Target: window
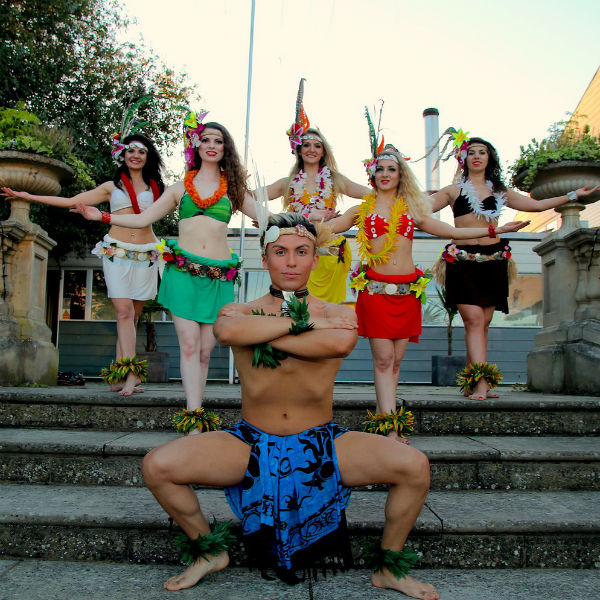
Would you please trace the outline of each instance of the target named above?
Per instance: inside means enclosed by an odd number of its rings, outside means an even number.
[[[59,316],[60,320],[116,321],[116,313],[111,300],[107,295],[107,290],[102,269],[84,268],[79,269],[71,268],[62,270],[60,290],[60,299]],[[169,312],[152,312],[151,321],[168,321],[173,320]]]

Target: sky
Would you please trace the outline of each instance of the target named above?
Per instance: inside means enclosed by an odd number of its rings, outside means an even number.
[[[382,131],[386,139],[414,160],[425,153],[423,109],[430,107],[438,108],[440,133],[451,125],[488,140],[497,147],[504,169],[518,157],[520,146],[545,136],[549,126],[574,110],[600,64],[600,3],[595,0],[483,0],[459,3],[446,0],[255,0],[254,38],[249,137],[249,170],[255,165],[267,184],[286,175],[294,162],[285,132],[292,122],[299,79],[305,77],[304,107],[312,125],[319,127],[333,148],[340,171],[351,179],[366,185],[366,176],[361,161],[369,155],[369,141],[364,109],[366,104],[372,112],[384,99]],[[197,84],[201,102],[192,108],[210,110],[209,119],[223,123],[233,135],[240,155],[244,156],[248,78],[251,0],[170,0],[166,3],[143,0],[123,0],[127,12],[138,21],[133,30],[170,66],[188,73],[191,82]],[[451,183],[456,164],[452,159],[441,166],[441,186]],[[425,188],[424,161],[410,165]],[[345,199],[340,208],[348,208],[356,201]]]

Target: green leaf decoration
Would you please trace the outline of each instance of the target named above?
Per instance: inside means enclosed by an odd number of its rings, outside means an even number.
[[[208,561],[210,556],[214,556],[228,550],[235,541],[235,537],[230,531],[231,521],[217,524],[216,519],[213,519],[212,530],[208,535],[200,536],[194,540],[190,539],[187,535],[183,534],[176,536],[175,540],[183,563],[189,565],[200,557]]]
[[[397,579],[405,578],[410,572],[412,567],[419,561],[419,555],[411,548],[405,547],[400,551],[396,551],[388,549],[382,549],[378,542],[369,541],[364,543],[362,556],[366,567],[376,572],[385,568],[391,572]]]

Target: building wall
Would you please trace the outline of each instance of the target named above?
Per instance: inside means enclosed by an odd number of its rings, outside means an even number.
[[[102,368],[108,365],[114,356],[116,340],[116,325],[114,320],[59,320],[58,339],[60,370],[80,372],[89,377],[97,376]],[[504,374],[504,383],[526,382],[526,355],[534,346],[534,338],[540,327],[510,325],[510,314],[506,320],[501,313],[496,313],[494,322],[498,325],[490,329],[489,360],[497,363]],[[431,355],[447,353],[446,327],[442,325],[425,325],[419,344],[410,344],[401,368],[400,381],[408,383],[431,383]],[[345,359],[337,378],[338,382],[369,382],[373,381],[371,356],[368,341],[361,338],[352,354]],[[505,238],[511,245],[520,273],[539,278],[541,269],[540,258],[532,251],[532,247],[542,239],[543,235],[517,233]],[[244,268],[252,273],[254,285],[247,287],[246,297],[250,299],[266,292],[267,276],[261,276],[261,263],[256,230],[251,229],[245,237]],[[170,353],[170,378],[179,379],[179,348],[172,321],[155,322],[158,350]],[[447,240],[442,240],[417,231],[413,251],[415,263],[425,268],[431,267]],[[212,356],[209,371],[209,379],[226,381],[229,376],[229,349],[216,346]],[[72,258],[63,263],[63,269],[99,269],[100,261],[93,256],[83,259]],[[460,324],[453,328],[453,354],[464,354],[464,331]],[[235,229],[230,236],[230,245],[236,253],[239,248],[239,233]],[[144,327],[138,327],[138,351],[142,351],[145,338]],[[349,234],[354,259],[358,258],[353,236]],[[429,302],[436,302],[435,293],[429,292]],[[527,287],[520,294],[526,298]],[[354,301],[350,291],[347,301]],[[532,300],[524,299],[531,304],[537,297]],[[516,292],[512,288],[511,297]]]

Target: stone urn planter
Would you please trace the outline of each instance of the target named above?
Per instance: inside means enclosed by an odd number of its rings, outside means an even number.
[[[540,169],[530,189],[531,197],[538,200],[564,195],[571,191],[578,189],[587,185],[594,186],[600,184],[600,161],[587,161],[566,160],[550,164]],[[600,191],[577,202],[585,204],[590,204],[600,199]],[[527,175],[527,169],[516,174],[513,181],[518,188]]]
[[[64,162],[37,154],[8,150],[0,151],[0,186],[9,187],[18,191],[26,191],[32,194],[45,195],[57,195],[61,188],[60,182],[72,180],[75,171]],[[11,213],[9,219],[23,223],[29,221],[29,214],[30,204],[27,200],[11,199]]]

